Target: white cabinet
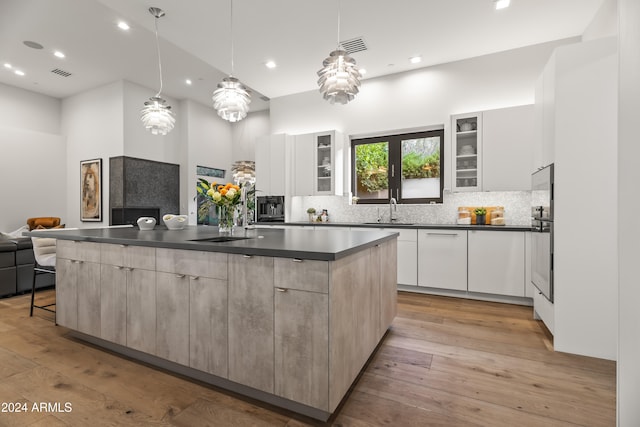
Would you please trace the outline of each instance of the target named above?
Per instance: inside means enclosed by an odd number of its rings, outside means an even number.
[[[482,159],[481,155],[482,151],[482,113],[470,113],[452,116],[452,148],[451,152],[452,160],[452,187],[453,191],[480,191],[482,188]]]
[[[418,283],[417,277],[418,273],[418,230],[414,229],[386,228],[381,231],[400,233],[397,240],[397,283],[403,285],[409,285],[416,286]]]
[[[277,196],[281,196],[285,195],[286,187],[286,177],[285,160],[288,141],[290,137],[284,134],[275,134],[269,136],[258,138],[255,149],[256,175],[256,189],[260,191],[260,196],[267,196],[272,195]]]
[[[525,236],[523,232],[493,231],[481,231],[469,230],[468,235],[468,292],[474,292],[521,297],[525,297]]]
[[[534,171],[542,167],[549,165],[555,161],[555,124],[556,120],[555,115],[555,92],[556,56],[554,52],[550,59],[536,82],[535,91],[534,124],[534,138],[531,170]]]
[[[421,229],[418,233],[418,286],[467,291],[467,231],[429,229],[425,230]]]
[[[336,131],[330,131],[310,134],[295,135],[293,153],[292,196],[323,195],[341,195],[343,190],[344,148],[343,135]]]
[[[482,111],[482,191],[529,191],[531,187],[531,163],[534,141],[534,105],[529,105],[519,106],[486,111]]]
[[[533,105],[525,105],[452,116],[452,189],[457,192],[464,191],[530,191],[530,178],[534,139],[534,118],[536,113]]]

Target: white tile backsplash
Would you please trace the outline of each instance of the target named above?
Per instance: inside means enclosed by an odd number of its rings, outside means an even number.
[[[507,225],[530,225],[531,192],[527,191],[492,192],[473,192],[455,193],[444,191],[444,203],[432,205],[397,205],[397,218],[399,223],[455,224],[457,219],[457,211],[459,206],[505,206],[505,221]],[[373,205],[351,205],[349,197],[335,196],[312,196],[304,197],[296,196],[290,198],[291,208],[289,217],[285,221],[292,222],[308,221],[307,208],[314,207],[319,214],[324,209],[328,210],[330,222],[375,222],[380,212],[383,222],[389,222],[389,204]]]

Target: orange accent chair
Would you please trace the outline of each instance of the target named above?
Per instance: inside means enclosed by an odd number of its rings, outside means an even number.
[[[50,228],[59,227],[61,220],[57,217],[36,217],[27,219],[27,223],[29,230],[33,230],[39,227],[41,228]]]

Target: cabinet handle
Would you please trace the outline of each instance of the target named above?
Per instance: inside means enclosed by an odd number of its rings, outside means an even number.
[[[303,262],[303,261],[302,259],[294,258],[291,260],[294,262]]]
[[[246,255],[246,254],[242,256],[245,258],[251,258],[254,256],[250,255]]]
[[[133,271],[134,269],[130,267],[125,267],[123,268],[127,271]]]
[[[122,248],[125,248],[129,245],[123,244],[118,245]]]
[[[428,231],[427,235],[444,236],[458,236],[458,234],[456,233],[429,233]]]
[[[123,267],[121,266],[115,266],[115,265],[112,267],[118,270],[122,270]]]
[[[198,280],[199,278],[199,276],[190,276],[190,279],[193,280]]]
[[[279,292],[287,292],[287,289],[285,288],[276,287],[276,290]]]
[[[175,277],[178,278],[183,278],[186,276],[183,274],[176,274]]]

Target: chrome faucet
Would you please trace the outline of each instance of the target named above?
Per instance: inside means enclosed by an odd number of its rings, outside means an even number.
[[[393,222],[393,221],[397,220],[397,202],[395,198],[391,197],[389,202],[390,214],[390,218],[389,222]]]

